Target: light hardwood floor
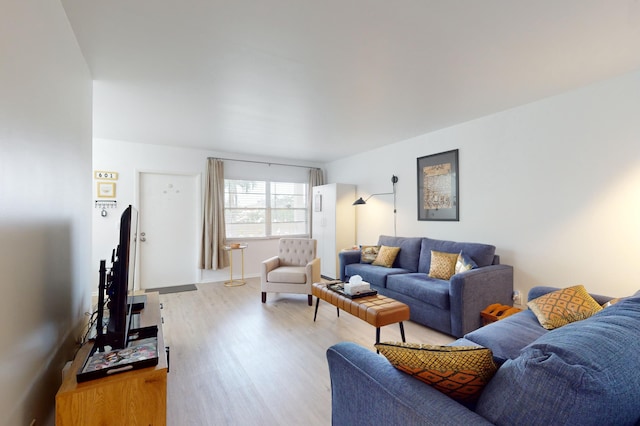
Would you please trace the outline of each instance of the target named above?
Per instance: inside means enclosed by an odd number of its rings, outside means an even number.
[[[342,311],[338,319],[335,306],[320,302],[317,322],[313,322],[314,307],[308,307],[306,295],[268,294],[266,305],[261,303],[259,278],[252,278],[242,287],[226,287],[221,283],[197,284],[198,290],[160,295],[163,310],[165,343],[170,346],[170,372],[168,376],[167,424],[171,426],[198,425],[331,425],[330,379],[325,354],[327,347],[341,341],[354,341],[374,351],[375,329],[368,324]],[[453,338],[408,321],[404,324],[407,342],[442,344],[453,342]],[[399,326],[393,325],[381,328],[381,341],[400,341]]]

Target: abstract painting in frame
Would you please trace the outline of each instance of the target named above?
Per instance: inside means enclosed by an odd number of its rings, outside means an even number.
[[[458,154],[458,149],[417,158],[417,182],[418,192],[417,196],[418,212],[418,220],[433,221],[459,221],[459,197],[458,193],[459,187]]]

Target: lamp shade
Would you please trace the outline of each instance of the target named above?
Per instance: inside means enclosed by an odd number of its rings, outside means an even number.
[[[361,205],[366,204],[366,202],[361,196],[360,198],[355,201],[354,201],[352,205]]]

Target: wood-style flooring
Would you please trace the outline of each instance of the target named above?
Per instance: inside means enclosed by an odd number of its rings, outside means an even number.
[[[167,424],[171,426],[202,425],[331,425],[330,379],[325,354],[327,348],[340,341],[353,341],[374,350],[375,328],[341,310],[339,318],[334,307],[321,300],[316,323],[313,319],[314,307],[307,306],[307,295],[281,294],[268,294],[266,304],[261,304],[259,278],[250,278],[243,287],[226,287],[221,283],[197,284],[198,290],[160,295],[163,311],[165,343],[170,347],[170,368],[167,393]],[[408,321],[404,324],[407,342],[437,344],[451,343],[453,338]],[[399,326],[393,325],[381,328],[381,341],[400,341]]]

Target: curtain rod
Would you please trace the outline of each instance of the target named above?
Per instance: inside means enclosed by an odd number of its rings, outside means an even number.
[[[217,159],[227,161],[233,161],[251,163],[272,165],[282,166],[295,167],[310,169],[316,169],[320,170],[320,168],[307,166],[287,164],[282,163],[270,162],[250,160],[244,160],[227,158],[213,157],[207,157],[210,158]]]

